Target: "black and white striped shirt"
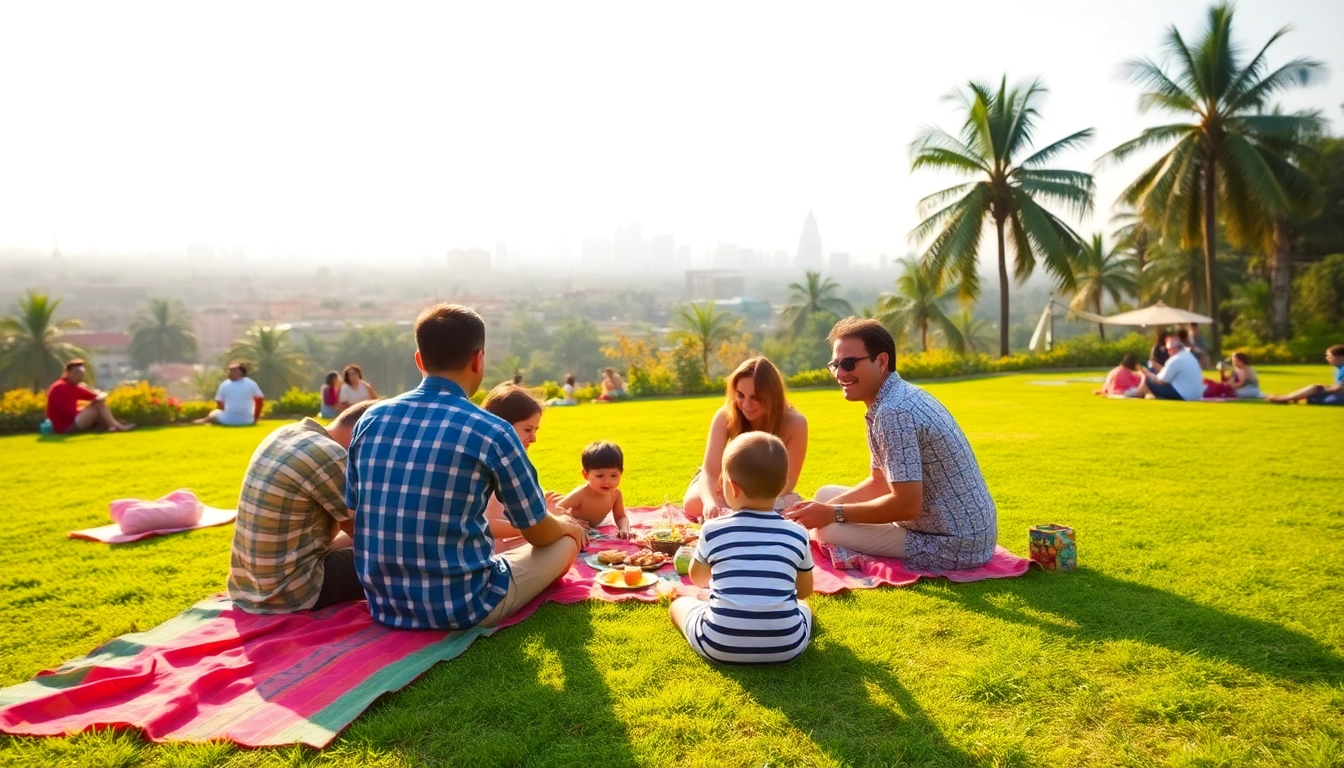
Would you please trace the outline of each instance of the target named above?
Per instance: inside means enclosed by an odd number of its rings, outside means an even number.
[[[776,511],[741,510],[730,516],[705,522],[694,558],[711,566],[709,607],[701,615],[694,634],[704,654],[713,660],[726,663],[771,663],[791,660],[806,648],[810,634],[809,613],[799,607],[796,590],[797,572],[812,570],[813,562],[807,530],[797,523],[783,519]]]

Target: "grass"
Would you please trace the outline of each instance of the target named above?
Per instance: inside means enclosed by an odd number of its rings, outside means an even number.
[[[927,385],[962,422],[1000,509],[1000,543],[1025,554],[1028,524],[1062,521],[1078,529],[1080,570],[1074,574],[1030,573],[1021,579],[956,585],[941,581],[813,599],[818,634],[803,658],[785,668],[715,668],[696,658],[657,606],[631,603],[547,606],[524,623],[477,642],[462,658],[439,665],[405,690],[380,699],[327,749],[242,750],[228,745],[154,745],[131,733],[100,732],[63,739],[0,738],[0,763],[13,765],[160,766],[343,765],[767,765],[1033,765],[1344,766],[1344,496],[1339,473],[1344,410],[1252,404],[1205,405],[1103,400],[1076,373],[1019,375]],[[163,428],[121,436],[1,437],[8,534],[0,563],[0,686],[17,683],[120,634],[153,626],[224,586],[231,528],[204,530],[115,548],[65,539],[65,531],[105,523],[108,500],[191,487],[209,504],[232,505],[250,452],[273,423],[254,428]],[[697,463],[715,398],[553,408],[531,453],[547,486],[564,492],[579,481],[577,451],[593,438],[616,438],[628,454],[624,491],[631,505],[678,501]],[[812,442],[801,488],[859,480],[868,466],[861,410],[831,389],[795,393],[795,403],[810,419]],[[1322,365],[1263,369],[1266,390],[1284,391],[1324,377]]]

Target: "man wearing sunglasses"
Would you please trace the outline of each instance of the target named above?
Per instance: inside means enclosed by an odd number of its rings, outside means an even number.
[[[997,512],[968,441],[950,413],[929,393],[904,381],[894,370],[895,341],[878,321],[850,317],[837,323],[828,337],[833,345],[833,360],[827,365],[841,386],[846,399],[866,404],[871,475],[852,488],[825,486],[818,490],[815,501],[803,502],[786,511],[785,516],[815,531],[817,540],[872,555],[901,558],[910,568],[938,570],[969,569],[985,564],[993,554],[997,541]]]

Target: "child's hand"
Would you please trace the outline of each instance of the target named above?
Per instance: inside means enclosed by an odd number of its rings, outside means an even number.
[[[546,508],[550,511],[557,512],[561,509],[560,503],[563,498],[561,495],[553,491],[546,491],[544,494]]]
[[[618,530],[617,534],[620,539],[627,539],[631,538],[631,534],[629,530],[629,526],[628,519],[623,518],[618,523]]]

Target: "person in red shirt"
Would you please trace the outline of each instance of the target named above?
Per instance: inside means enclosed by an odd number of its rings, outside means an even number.
[[[82,359],[73,359],[66,364],[64,375],[51,385],[47,394],[46,415],[56,433],[63,434],[102,428],[110,432],[131,430],[135,424],[116,421],[106,403],[106,393],[94,391],[82,386],[86,376],[85,363]],[[86,405],[80,409],[79,404],[86,401]]]

